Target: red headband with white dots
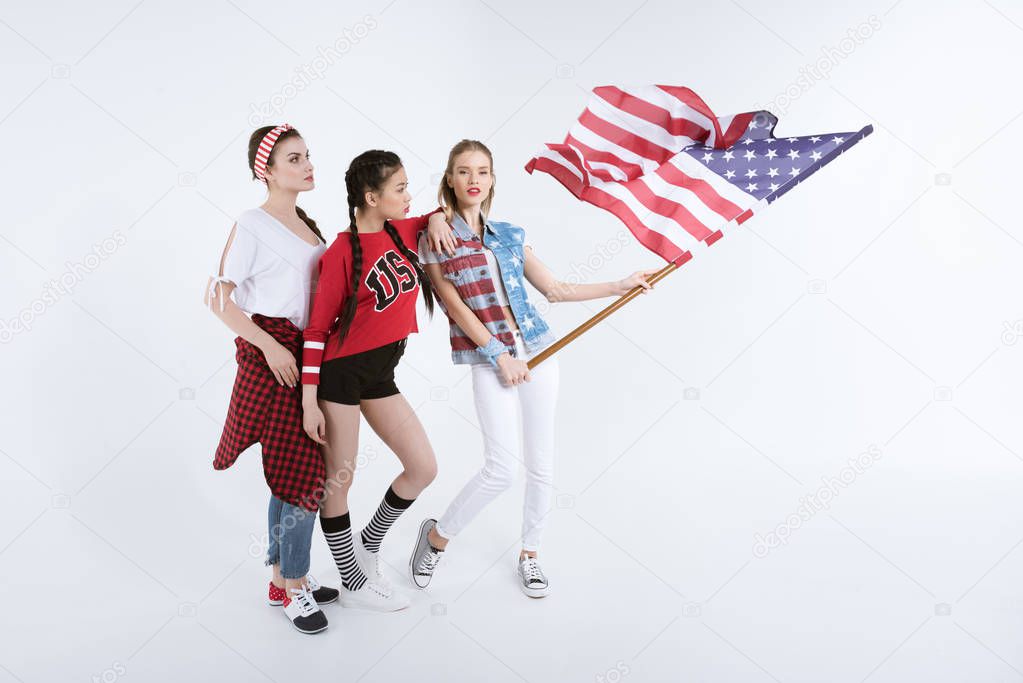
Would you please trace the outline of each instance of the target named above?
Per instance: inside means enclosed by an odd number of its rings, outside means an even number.
[[[254,166],[254,172],[257,178],[266,183],[266,177],[265,173],[267,164],[274,146],[279,137],[285,132],[294,128],[289,124],[285,123],[274,128],[265,135],[260,144],[255,155]]]

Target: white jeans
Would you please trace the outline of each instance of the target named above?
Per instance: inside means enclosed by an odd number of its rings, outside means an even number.
[[[522,528],[523,550],[535,551],[539,549],[541,535],[553,498],[553,464],[555,447],[554,430],[559,371],[556,358],[551,357],[530,372],[530,381],[514,386],[505,386],[501,381],[498,370],[489,364],[472,365],[472,374],[475,405],[484,440],[484,464],[481,470],[470,479],[450,504],[436,526],[437,534],[450,540],[466,527],[487,504],[512,485],[520,462],[525,465],[526,479]],[[520,334],[516,331],[515,338],[519,359],[527,360],[535,354],[526,353]],[[522,425],[521,433],[518,424],[516,407],[521,409]]]

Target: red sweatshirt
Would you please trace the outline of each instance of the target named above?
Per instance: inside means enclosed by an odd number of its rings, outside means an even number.
[[[400,340],[417,331],[416,302],[420,289],[415,270],[385,230],[374,233],[359,233],[362,250],[362,280],[358,289],[356,313],[343,344],[339,340],[339,321],[344,303],[351,292],[352,254],[350,233],[342,231],[324,253],[319,261],[319,278],[308,324],[303,334],[302,384],[318,385],[321,362],[370,350]],[[416,253],[419,232],[427,227],[430,213],[425,215],[391,222],[407,248]]]

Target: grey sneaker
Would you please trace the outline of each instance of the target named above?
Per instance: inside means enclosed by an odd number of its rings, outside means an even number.
[[[430,530],[436,526],[436,519],[427,519],[422,522],[409,564],[411,581],[419,588],[424,588],[428,586],[435,569],[441,558],[443,551],[437,551],[431,545],[428,539]]]
[[[526,556],[518,563],[518,576],[520,583],[520,587],[527,596],[534,598],[538,598],[545,597],[549,592],[549,583],[546,577],[543,573],[536,558]]]

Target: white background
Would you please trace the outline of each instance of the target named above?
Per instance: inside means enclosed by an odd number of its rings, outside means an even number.
[[[1022,431],[1022,233],[1016,213],[1023,9],[1018,2],[667,2],[460,2],[278,3],[250,0],[201,3],[129,2],[4,3],[0,8],[0,181],[5,199],[0,241],[3,400],[0,409],[0,578],[5,587],[0,681],[401,681],[1016,681],[1023,677]],[[618,278],[659,261],[633,242],[591,272],[584,265],[622,230],[613,216],[577,202],[551,178],[522,171],[533,151],[564,136],[595,85],[660,83],[691,86],[720,116],[767,106],[780,116],[778,136],[850,131],[872,122],[876,134],[561,353],[557,508],[542,553],[554,593],[541,602],[523,598],[513,580],[522,483],[492,506],[453,545],[432,585],[402,614],[378,615],[328,607],[329,631],[302,637],[265,601],[267,571],[260,562],[267,495],[256,450],[225,473],[210,468],[234,375],[232,334],[201,306],[202,284],[215,266],[234,216],[264,198],[244,161],[253,105],[268,101],[327,47],[361,25],[358,39],[270,119],[296,124],[312,149],[318,188],[300,201],[331,237],[345,225],[343,173],[351,157],[368,148],[391,148],[404,158],[419,212],[430,211],[448,148],[461,137],[483,138],[495,153],[498,187],[493,216],[525,226],[541,258],[563,276],[582,271],[587,282]],[[388,536],[383,553],[399,586],[417,521],[437,514],[482,460],[466,369],[450,364],[444,320],[422,318],[397,378],[428,430],[440,462],[440,477]],[[754,538],[778,527],[855,456],[876,445],[880,458],[764,557],[754,555]],[[368,429],[351,509],[358,527],[367,520],[398,466]],[[547,318],[563,334],[600,306],[557,305]],[[338,577],[317,529],[312,570],[326,583]],[[873,17],[879,28],[844,52],[841,41]],[[799,83],[800,71],[821,60],[831,75]],[[48,282],[70,273],[71,291],[45,298]],[[77,269],[104,239],[124,243]],[[32,329],[10,331],[20,315]]]

